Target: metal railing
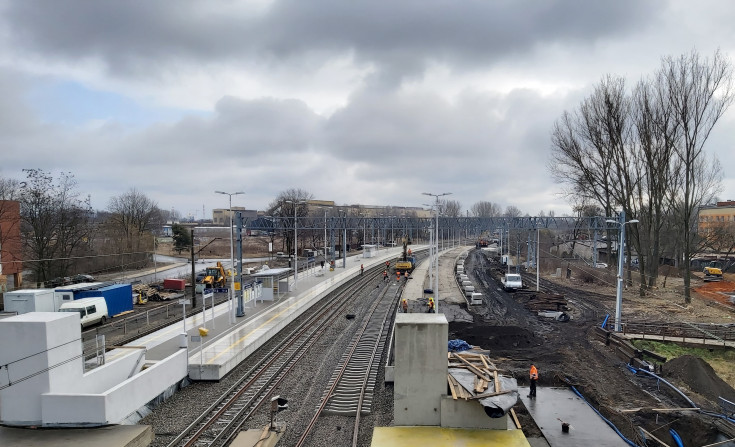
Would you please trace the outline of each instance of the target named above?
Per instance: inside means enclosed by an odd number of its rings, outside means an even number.
[[[654,336],[658,340],[665,340],[668,338],[674,341],[684,338],[694,341],[699,339],[703,342],[728,344],[727,342],[731,342],[735,341],[735,325],[727,324],[716,324],[681,322],[623,322],[622,327],[623,333],[641,335],[644,340],[647,335]]]

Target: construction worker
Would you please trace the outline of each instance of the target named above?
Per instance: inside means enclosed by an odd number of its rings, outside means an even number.
[[[404,272],[404,277],[405,281],[407,281],[409,277],[409,272],[407,271]]]
[[[399,282],[400,282],[401,276],[401,272],[397,270],[396,273],[396,281]]]
[[[407,300],[404,298],[401,305],[404,313],[408,313],[408,307]]]
[[[532,363],[529,374],[530,380],[530,391],[528,397],[533,398],[537,397],[536,396],[536,386],[538,378],[538,371],[536,367]]]
[[[390,265],[390,261],[386,261],[386,270],[388,270]]]
[[[387,281],[387,270],[384,270],[383,274],[384,282]]]
[[[428,308],[427,313],[433,313],[434,311],[434,302],[433,297],[430,297],[428,303],[427,302]]]
[[[363,264],[361,264],[360,271],[361,276],[363,276],[364,272],[364,268]]]

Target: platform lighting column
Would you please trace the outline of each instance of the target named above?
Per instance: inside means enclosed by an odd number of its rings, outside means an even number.
[[[618,267],[617,280],[616,299],[615,322],[615,331],[620,333],[621,329],[622,298],[623,276],[623,254],[625,243],[625,225],[631,223],[636,223],[640,222],[636,218],[627,222],[625,220],[625,212],[621,211],[619,214],[619,221],[609,219],[605,222],[619,225],[618,257]]]
[[[228,312],[230,316],[230,323],[235,324],[235,317],[234,310],[235,312],[234,299],[234,275],[232,274],[234,269],[234,253],[233,230],[232,196],[237,195],[246,194],[243,192],[239,192],[229,193],[221,191],[215,191],[215,193],[221,194],[229,196],[230,232],[230,246],[231,262],[229,298]]]
[[[537,223],[537,242],[535,258],[536,262],[536,290],[538,293],[539,289],[539,280],[540,258],[540,225],[539,227]]]
[[[438,240],[439,236],[438,224],[439,214],[439,197],[449,195],[453,193],[434,194],[425,192],[421,194],[430,196],[435,197],[436,201],[436,222],[435,226],[436,234],[436,253],[435,268],[436,272],[435,281],[435,288],[434,292],[435,300],[435,312],[439,314],[439,303],[440,299],[439,294],[439,279],[438,261],[439,257],[438,252],[439,248],[439,244]]]
[[[286,200],[285,203],[292,203],[294,207],[294,264],[295,270],[293,287],[296,288],[298,275],[298,255],[297,232],[297,205],[306,202],[300,201],[294,201]]]

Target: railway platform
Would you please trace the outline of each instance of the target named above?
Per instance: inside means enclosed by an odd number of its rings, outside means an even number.
[[[91,447],[105,446],[118,447],[143,447],[149,445],[154,438],[151,426],[139,425],[116,425],[89,429],[41,429],[19,428],[0,426],[0,445],[18,447]]]
[[[361,265],[367,269],[394,259],[399,255],[401,249],[388,248],[376,251],[373,257],[365,258],[361,255],[348,257],[344,269],[339,263],[335,270],[317,268],[306,272],[300,272],[294,287],[270,301],[253,300],[244,306],[245,316],[232,318],[229,303],[225,302],[207,310],[206,314],[201,312],[153,333],[140,338],[119,349],[113,350],[106,355],[106,362],[127,354],[130,348],[146,347],[146,360],[154,361],[164,359],[180,347],[185,332],[189,351],[189,378],[193,380],[215,381],[220,379],[278,332],[326,294],[360,273]],[[192,341],[192,336],[197,337],[201,326],[208,330],[208,335],[201,338],[201,343]]]

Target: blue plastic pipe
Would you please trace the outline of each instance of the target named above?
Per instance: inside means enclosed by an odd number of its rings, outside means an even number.
[[[607,323],[610,316],[610,314],[606,314],[606,316],[601,326],[601,328],[603,328],[604,329]]]
[[[675,386],[661,377],[651,372],[644,369],[637,369],[628,364],[629,369],[645,373],[661,381],[667,385],[685,399],[689,405],[693,408],[697,408],[696,404],[680,390]]]
[[[591,408],[597,413],[599,417],[611,427],[629,446],[634,447],[640,447],[632,441],[625,437],[611,421],[606,418],[593,406],[587,401],[584,397],[573,385],[569,385],[573,392],[579,397]]]
[[[669,431],[677,446],[678,447],[684,447],[683,442],[681,438],[677,432],[673,429],[670,429]]]

